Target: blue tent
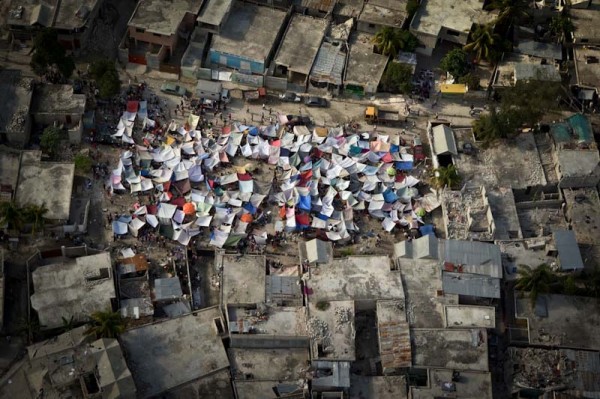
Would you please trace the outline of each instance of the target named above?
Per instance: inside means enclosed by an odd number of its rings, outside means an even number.
[[[257,136],[259,132],[258,128],[254,126],[251,126],[249,130],[249,134],[253,136]]]
[[[320,219],[324,221],[326,221],[330,218],[326,215],[324,215],[320,213],[316,216]]]
[[[243,209],[244,209],[249,212],[249,213],[254,215],[257,211],[257,208],[251,203],[249,202],[243,205]]]
[[[400,146],[392,144],[390,147],[390,153],[398,153],[400,149]]]
[[[388,189],[382,193],[385,202],[388,203],[393,203],[397,201],[398,199],[398,197],[394,191],[390,189]]]
[[[306,211],[310,211],[311,209],[311,198],[309,195],[303,196],[301,195],[299,199],[298,206],[298,208]]]
[[[430,234],[435,236],[435,230],[433,225],[430,224],[428,225],[421,226],[419,230],[422,236],[424,236]]]
[[[411,161],[398,161],[395,163],[395,167],[399,170],[406,171],[412,170],[413,168],[413,162]]]

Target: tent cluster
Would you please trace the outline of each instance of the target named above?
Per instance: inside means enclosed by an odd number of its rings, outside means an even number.
[[[133,145],[121,154],[117,167],[112,172],[106,188],[111,192],[150,195],[150,204],[137,204],[132,214],[112,221],[115,235],[136,234],[145,226],[160,229],[160,233],[185,245],[205,229],[210,231],[210,244],[219,247],[235,245],[250,233],[257,244],[265,243],[268,235],[257,228],[265,217],[266,202],[279,207],[275,231],[294,231],[313,228],[324,238],[334,241],[349,239],[359,228],[354,222],[355,212],[363,212],[381,220],[383,229],[390,232],[398,225],[417,229],[424,214],[439,205],[432,195],[420,196],[416,186],[420,181],[409,174],[414,160],[409,147],[401,146],[397,138],[369,133],[346,133],[343,128],[316,128],[311,131],[303,126],[288,127],[285,115],[279,116],[276,123],[265,126],[248,126],[235,122],[218,129],[206,129],[199,125],[200,117],[192,114],[182,127],[172,121],[164,138],[153,135],[154,122],[148,119],[143,102],[128,105],[114,135]],[[267,163],[273,172],[263,173],[250,162],[240,167],[232,163],[233,157],[240,156]],[[134,141],[133,134],[136,117],[143,127],[140,139]]]

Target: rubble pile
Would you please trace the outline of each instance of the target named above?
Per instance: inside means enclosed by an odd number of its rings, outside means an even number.
[[[324,347],[329,345],[330,339],[331,337],[328,325],[323,320],[313,317],[308,319],[307,325],[308,333],[312,340],[318,341],[322,342]]]
[[[569,359],[563,351],[559,350],[551,350],[528,348],[521,349],[513,348],[511,351],[511,359],[517,371],[514,376],[514,384],[518,386],[526,388],[543,389],[561,387],[568,387],[572,385],[575,376],[574,369],[574,362]]]
[[[23,130],[24,126],[25,126],[28,114],[28,110],[27,107],[21,107],[15,111],[7,127],[7,131],[16,132]]]
[[[334,310],[335,314],[336,326],[340,326],[350,321],[352,316],[352,311],[350,308],[337,306]]]

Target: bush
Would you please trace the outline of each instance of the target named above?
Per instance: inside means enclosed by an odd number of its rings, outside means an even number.
[[[72,57],[66,55],[66,50],[58,41],[58,34],[54,29],[46,28],[39,32],[36,36],[33,44],[34,52],[30,64],[34,72],[39,75],[46,73],[51,67],[56,66],[58,70],[64,78],[69,78],[72,74],[75,68],[74,61]]]
[[[79,153],[81,154],[77,154],[74,158],[74,162],[75,168],[78,172],[85,174],[87,173],[91,170],[92,164],[92,160],[89,156]]]
[[[395,62],[390,62],[385,71],[380,83],[382,90],[391,93],[409,93],[411,89],[411,84],[413,73],[412,68],[406,65]]]
[[[114,62],[107,60],[99,60],[92,63],[90,66],[89,72],[91,76],[97,83],[99,90],[100,97],[105,98],[109,98],[118,94],[119,93],[121,84]]]
[[[480,77],[472,73],[469,73],[464,76],[460,77],[458,80],[459,83],[464,84],[468,86],[469,90],[479,90],[480,88]]]
[[[330,305],[331,304],[327,301],[318,301],[315,306],[318,310],[324,311],[328,309],[329,309]]]
[[[419,1],[417,0],[408,0],[407,4],[406,5],[406,10],[410,21],[411,18],[412,20],[412,18],[418,9],[419,7]]]
[[[58,147],[62,138],[63,134],[62,130],[58,128],[53,126],[48,126],[43,132],[40,141],[40,147],[45,151],[51,155],[54,155],[58,149]]]
[[[454,49],[447,53],[442,59],[439,66],[442,70],[449,73],[456,79],[458,79],[468,74],[470,69],[467,53],[462,49]]]

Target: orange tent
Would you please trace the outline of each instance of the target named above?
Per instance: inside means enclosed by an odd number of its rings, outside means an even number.
[[[196,210],[196,208],[194,204],[192,203],[185,203],[183,207],[183,210],[184,214],[188,215],[192,215],[195,214]]]
[[[247,213],[243,214],[242,214],[240,218],[241,221],[247,223],[251,223],[253,220],[253,218],[251,214]]]

